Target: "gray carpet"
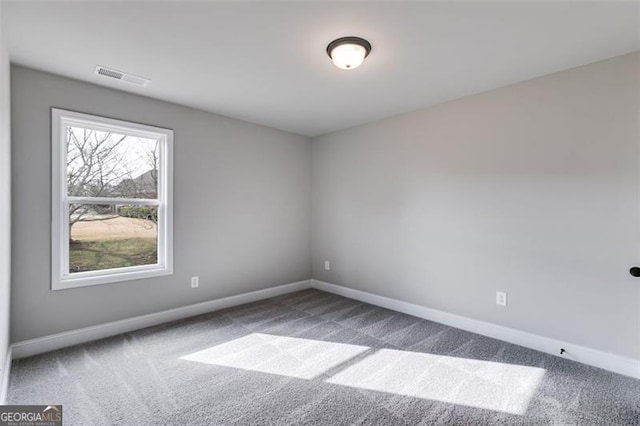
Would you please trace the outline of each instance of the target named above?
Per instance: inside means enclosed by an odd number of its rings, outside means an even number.
[[[523,424],[640,425],[640,381],[461,330],[315,290],[304,291],[134,332],[13,362],[8,400],[12,404],[62,404],[66,425],[277,425],[300,424],[339,425]]]

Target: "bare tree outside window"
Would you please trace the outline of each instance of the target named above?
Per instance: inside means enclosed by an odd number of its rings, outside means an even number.
[[[70,197],[114,198],[127,199],[154,199],[158,197],[158,178],[159,144],[157,140],[147,139],[86,128],[67,126],[66,131],[67,155],[67,190]],[[157,206],[151,206],[108,202],[103,204],[89,204],[75,203],[69,204],[69,256],[71,272],[77,272],[156,263],[157,256]]]

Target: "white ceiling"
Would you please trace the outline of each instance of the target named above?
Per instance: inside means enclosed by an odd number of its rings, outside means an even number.
[[[12,61],[23,65],[310,136],[318,135],[633,51],[640,50],[639,23],[640,3],[584,2],[357,2],[339,3],[317,2],[116,2],[9,2],[4,2],[4,22]],[[360,68],[346,72],[333,66],[325,52],[326,45],[336,37],[354,35],[366,38],[374,45],[371,54]],[[109,81],[92,74],[97,63],[153,80],[145,89]]]

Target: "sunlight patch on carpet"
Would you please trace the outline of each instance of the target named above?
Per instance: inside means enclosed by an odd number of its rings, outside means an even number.
[[[388,349],[381,349],[336,374],[326,381],[334,384],[419,398],[514,414],[524,414],[545,373],[544,369],[540,368],[464,358]]]
[[[368,350],[366,346],[354,345],[257,333],[253,333],[241,338],[181,357],[179,359],[255,371],[304,379],[312,379],[358,355]]]
[[[331,384],[399,395],[521,415],[525,413],[545,373],[541,368],[457,357],[391,349],[374,350],[366,346],[256,333],[252,334],[184,356],[179,359],[208,364],[310,380],[325,375],[324,381]]]

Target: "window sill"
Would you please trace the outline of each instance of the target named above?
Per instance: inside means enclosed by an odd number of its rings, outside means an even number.
[[[133,267],[127,270],[120,268],[116,270],[108,270],[85,273],[72,274],[65,277],[61,277],[53,281],[51,289],[54,291],[100,285],[157,277],[170,275],[174,274],[172,268],[158,265],[149,265],[151,266]]]

